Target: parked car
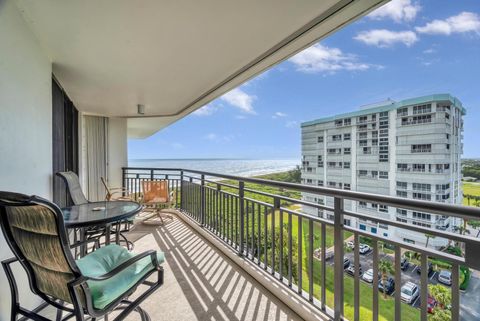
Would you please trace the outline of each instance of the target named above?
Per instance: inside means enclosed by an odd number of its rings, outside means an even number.
[[[353,250],[355,246],[353,241],[349,241],[347,242],[346,243],[346,247],[351,249]]]
[[[407,282],[406,284],[401,287],[401,300],[407,303],[407,304],[411,304],[418,298],[419,294],[419,287],[413,283],[411,282]]]
[[[372,283],[373,281],[373,269],[369,269],[363,274],[362,278],[363,280],[369,283]]]
[[[385,289],[386,294],[390,295],[394,292],[395,288],[395,282],[393,278],[392,277],[388,277],[386,281],[385,279],[385,288],[384,290],[384,285],[381,278],[379,281],[378,288],[380,292],[384,292]]]
[[[452,283],[452,279],[451,272],[446,270],[442,270],[438,275],[438,282],[443,284],[448,285],[450,286]]]
[[[350,264],[350,265],[346,270],[347,273],[353,276],[355,275],[355,264]],[[360,276],[362,276],[362,267],[360,263],[359,265],[359,269],[357,273]]]
[[[351,262],[350,261],[348,258],[344,258],[344,269],[347,269],[349,267]]]
[[[366,254],[370,252],[371,251],[371,247],[365,244],[360,244],[359,249],[359,253],[362,254]]]
[[[410,262],[406,259],[408,258],[402,258],[400,265],[402,271],[403,271],[407,270],[410,264]]]
[[[427,301],[427,312],[432,314],[433,312],[434,314],[434,309],[437,305],[438,304],[436,300],[432,297],[429,294]]]
[[[325,255],[325,259],[328,260],[332,259],[334,256],[334,251],[332,250],[326,250]]]
[[[431,262],[428,262],[427,267],[428,267],[427,269],[427,273],[428,271],[427,275],[430,275],[433,271],[433,266]],[[421,274],[421,266],[419,265],[417,269],[417,273],[420,274]]]

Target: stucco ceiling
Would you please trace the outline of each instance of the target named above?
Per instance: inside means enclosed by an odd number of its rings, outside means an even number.
[[[376,7],[386,0],[304,0],[300,1],[284,0],[201,0],[168,1],[164,0],[92,0],[76,1],[54,0],[17,0],[17,5],[52,61],[54,73],[79,110],[92,114],[129,118],[129,137],[146,137],[177,120],[252,77]],[[145,117],[137,118],[137,104],[145,104]]]

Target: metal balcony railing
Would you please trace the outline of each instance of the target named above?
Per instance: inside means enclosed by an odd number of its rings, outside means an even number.
[[[450,263],[452,268],[451,303],[451,320],[459,321],[460,297],[459,281],[460,265],[478,269],[480,265],[476,257],[480,247],[480,240],[474,237],[410,224],[369,214],[355,212],[345,209],[345,201],[368,203],[466,219],[480,219],[480,209],[453,205],[344,190],[211,173],[196,170],[156,168],[123,168],[123,185],[134,197],[141,194],[141,180],[168,180],[170,188],[176,191],[176,206],[182,213],[195,221],[203,228],[216,236],[219,241],[229,246],[241,256],[257,265],[275,278],[279,284],[298,294],[299,298],[303,299],[335,320],[360,320],[360,276],[357,272],[353,278],[353,296],[346,297],[344,289],[344,232],[353,233],[354,244],[359,244],[360,237],[370,238],[373,251],[373,275],[378,275],[379,257],[378,251],[380,241],[394,247],[394,278],[396,286],[393,296],[395,311],[391,320],[401,321],[404,307],[401,298],[402,272],[400,268],[402,248],[420,253],[421,271],[427,271],[428,258],[442,259]],[[447,239],[464,244],[465,258],[434,249],[406,242],[347,225],[353,218],[377,224]],[[419,320],[427,321],[428,274],[423,272],[420,277],[420,295]],[[378,278],[373,278],[372,304],[366,308],[371,310],[373,320],[379,320],[379,303]],[[333,198],[333,207],[301,200],[300,192]],[[293,210],[290,204],[299,204],[325,214],[321,217],[309,215],[297,207]],[[344,311],[344,303],[347,299],[353,307],[353,315],[346,317]],[[356,272],[360,261],[359,246],[355,246],[353,255]],[[327,263],[326,253],[333,249],[333,270]],[[333,233],[333,246],[327,250],[327,232]],[[260,191],[250,186],[264,186],[279,192]],[[333,304],[327,305],[327,298],[333,291]],[[333,216],[333,220],[322,218]]]

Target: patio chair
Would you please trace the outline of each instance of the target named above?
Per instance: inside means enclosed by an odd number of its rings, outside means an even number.
[[[145,207],[144,212],[151,213],[143,218],[142,223],[148,225],[164,225],[164,220],[162,216],[162,209],[171,208],[174,206],[175,192],[169,190],[168,180],[155,180],[151,181],[141,181],[142,188],[141,203]],[[165,215],[170,219],[173,218],[169,215]],[[158,218],[158,221],[153,219]]]
[[[133,254],[123,247],[113,244],[100,248],[76,261],[73,256],[67,238],[61,210],[54,204],[40,197],[0,191],[0,224],[6,240],[15,257],[1,262],[6,274],[11,292],[11,320],[16,320],[19,315],[38,321],[49,321],[44,317],[39,315],[37,309],[31,311],[20,305],[16,281],[10,265],[18,261],[26,271],[31,291],[45,301],[41,308],[50,305],[58,309],[57,320],[73,319],[77,321],[84,321],[86,317],[94,321],[100,318],[108,319],[108,314],[114,310],[122,310],[113,321],[122,321],[134,310],[140,313],[142,321],[150,320],[148,314],[138,306],[163,284],[163,269],[160,264],[164,261],[163,253],[152,250],[137,255]],[[136,291],[140,284],[148,287],[132,301],[127,300]],[[146,281],[152,274],[156,274],[156,281]],[[84,242],[98,242],[98,240],[88,240]]]

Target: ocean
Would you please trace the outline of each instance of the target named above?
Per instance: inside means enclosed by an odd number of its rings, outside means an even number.
[[[260,175],[287,171],[293,169],[298,165],[300,165],[300,159],[264,160],[240,159],[130,159],[128,162],[129,167],[171,168],[179,168],[200,170],[214,173],[248,177],[256,176]]]

